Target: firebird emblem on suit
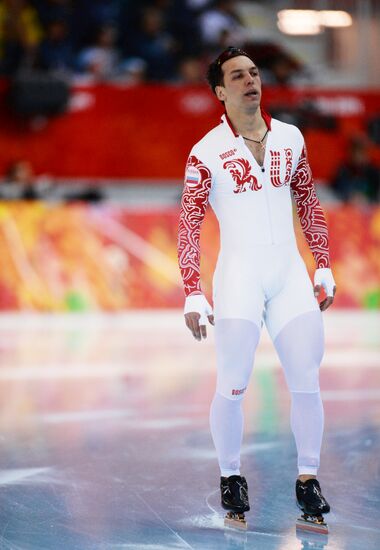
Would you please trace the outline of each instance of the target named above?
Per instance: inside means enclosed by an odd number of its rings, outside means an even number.
[[[248,160],[240,158],[241,159],[237,159],[226,161],[223,165],[223,169],[228,169],[232,177],[236,184],[234,191],[234,193],[239,193],[247,191],[246,185],[249,185],[249,190],[256,191],[261,189],[262,185],[258,183],[256,177],[251,174],[251,166],[248,161]]]

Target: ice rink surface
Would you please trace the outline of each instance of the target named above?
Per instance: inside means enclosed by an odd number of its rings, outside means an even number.
[[[36,315],[0,315],[1,387],[0,471],[0,550],[113,550],[222,549],[293,550],[303,549],[376,550],[380,549],[380,432],[380,314],[331,310],[325,314],[327,348],[320,375],[325,409],[325,435],[319,479],[333,511],[325,516],[330,530],[329,536],[296,534],[295,524],[299,513],[295,505],[296,451],[289,425],[289,397],[280,367],[267,334],[263,332],[252,379],[245,400],[245,435],[241,466],[250,487],[251,511],[247,514],[248,530],[245,534],[224,528],[218,493],[219,475],[208,425],[208,408],[214,392],[215,364],[212,331],[206,343],[195,342],[183,324],[181,312],[139,312],[122,315],[62,316]]]

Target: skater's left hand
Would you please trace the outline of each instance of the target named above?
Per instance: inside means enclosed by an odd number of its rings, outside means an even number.
[[[325,311],[333,302],[336,291],[336,287],[334,279],[332,273],[331,269],[327,268],[318,268],[315,273],[314,278],[314,294],[317,299],[320,295],[321,290],[322,286],[326,294],[326,298],[320,302],[319,306],[321,311]]]

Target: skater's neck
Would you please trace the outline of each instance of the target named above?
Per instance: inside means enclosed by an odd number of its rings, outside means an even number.
[[[241,110],[229,108],[227,111],[227,115],[233,126],[236,132],[244,136],[252,137],[257,137],[257,135],[264,132],[267,128],[266,124],[262,116],[261,111],[259,106],[255,112],[246,112]]]

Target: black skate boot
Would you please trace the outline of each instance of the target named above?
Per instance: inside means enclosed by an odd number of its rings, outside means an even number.
[[[220,487],[221,491],[221,504],[224,509],[229,510],[225,518],[224,526],[227,526],[239,529],[247,529],[247,524],[245,520],[244,512],[249,511],[248,488],[247,483],[245,478],[239,475],[235,475],[228,477],[221,477]]]
[[[299,507],[304,513],[297,521],[297,527],[304,530],[327,534],[328,532],[328,528],[321,514],[330,512],[330,507],[326,500],[322,495],[320,485],[317,479],[312,478],[304,482],[297,479],[296,484],[296,493],[297,503]]]
[[[327,513],[330,511],[330,507],[326,500],[322,495],[320,485],[317,479],[310,479],[305,482],[302,482],[297,479],[296,484],[296,494],[298,506],[301,508],[304,513],[311,515],[319,515],[323,513]]]

